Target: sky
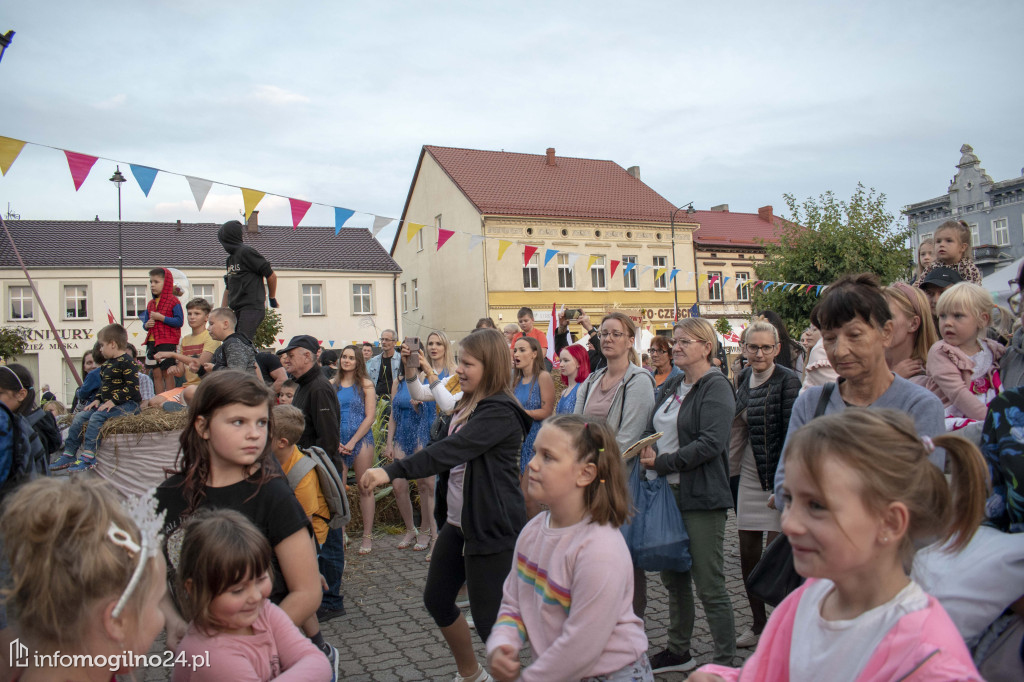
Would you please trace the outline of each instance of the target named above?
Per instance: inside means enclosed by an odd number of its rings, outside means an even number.
[[[964,142],[971,144],[994,181],[1018,177],[1024,166],[1024,136],[1018,131],[1024,92],[1016,78],[1024,4],[1016,0],[828,3],[816,2],[550,2],[290,2],[184,0],[110,3],[10,0],[0,4],[0,32],[17,31],[0,64],[0,135],[54,147],[27,146],[0,184],[0,212],[35,220],[117,219],[117,191],[109,179],[117,162],[134,163],[324,204],[310,208],[303,225],[333,225],[333,205],[361,211],[348,224],[369,227],[373,214],[399,218],[423,144],[542,154],[554,146],[558,155],[612,160],[624,167],[639,165],[643,180],[672,203],[703,209],[726,202],[733,211],[753,212],[768,203],[785,216],[784,193],[801,199],[828,191],[849,198],[859,181],[887,195],[889,210],[946,193]],[[122,187],[122,217],[131,221],[223,222],[240,216],[240,190],[215,184],[200,213],[184,177],[160,174],[147,198],[133,179]],[[76,193],[62,149],[103,157]],[[291,224],[287,200],[269,196],[259,205],[261,224]],[[378,236],[390,246],[394,224]]]

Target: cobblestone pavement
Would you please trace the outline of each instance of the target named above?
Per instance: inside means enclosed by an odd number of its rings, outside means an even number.
[[[439,631],[423,607],[422,592],[428,566],[423,552],[395,549],[400,536],[377,533],[372,554],[361,557],[353,550],[347,558],[344,587],[347,615],[321,625],[325,638],[340,650],[340,679],[352,682],[371,682],[453,680],[456,668]],[[730,514],[726,535],[725,558],[727,586],[733,601],[738,636],[751,624],[741,577],[734,517]],[[648,575],[649,600],[646,631],[650,641],[649,656],[662,650],[667,640],[668,613],[666,592],[657,573]],[[697,620],[691,652],[699,665],[711,662],[712,642],[698,599]],[[169,680],[166,670],[150,669],[136,674],[136,679]],[[657,676],[659,682],[683,681],[687,674],[671,673]],[[480,661],[484,656],[484,645],[473,634]],[[162,638],[154,646],[155,652],[163,649]],[[740,650],[744,658],[753,650]],[[528,663],[528,655],[523,655],[523,664]],[[743,658],[737,658],[734,664],[739,665]]]

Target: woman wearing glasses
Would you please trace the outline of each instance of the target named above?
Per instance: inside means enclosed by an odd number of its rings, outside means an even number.
[[[737,513],[742,574],[745,582],[762,554],[763,533],[767,532],[770,543],[780,532],[780,514],[767,506],[773,487],[775,470],[781,455],[793,405],[801,389],[800,377],[793,371],[776,364],[775,359],[781,347],[777,329],[764,318],[757,318],[745,330],[743,352],[748,364],[737,379],[736,410],[730,437],[730,461],[739,464],[739,487]],[[753,619],[752,626],[735,641],[738,648],[755,647],[767,621],[764,603],[747,593]]]
[[[651,341],[648,351],[650,355],[656,387],[660,388],[664,384],[666,380],[674,377],[682,373],[672,362],[671,344],[670,339],[664,336],[655,336]]]
[[[1024,384],[1024,326],[1015,332],[1005,354],[1000,360],[1000,375],[1004,389],[1014,388]],[[1008,304],[1013,314],[1019,316],[1024,322],[1024,308],[1021,304],[1024,278],[1024,264],[1023,262],[1017,280],[1009,283],[1015,290],[1008,300]]]

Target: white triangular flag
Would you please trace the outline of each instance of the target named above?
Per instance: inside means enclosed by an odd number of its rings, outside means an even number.
[[[570,270],[574,270],[576,263],[580,256],[580,254],[576,253],[570,253],[568,256],[568,263]]]
[[[380,216],[374,216],[373,224],[372,233],[375,236],[383,229],[391,223],[394,222],[394,219],[386,217]]]
[[[484,241],[485,237],[482,235],[471,235],[469,243],[469,250],[470,252]]]
[[[646,265],[642,267],[640,274],[643,275],[650,271],[654,267],[651,265]]]
[[[212,181],[194,177],[186,176],[197,205],[197,209],[201,211],[206,198],[212,186]]]

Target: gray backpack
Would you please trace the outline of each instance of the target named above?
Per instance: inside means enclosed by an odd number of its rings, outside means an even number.
[[[347,496],[345,492],[345,486],[334,464],[322,448],[315,446],[300,451],[305,455],[291,468],[287,475],[288,482],[293,491],[305,476],[311,471],[316,471],[321,491],[326,501],[330,514],[330,518],[324,519],[332,530],[345,526],[351,520],[351,513]]]

